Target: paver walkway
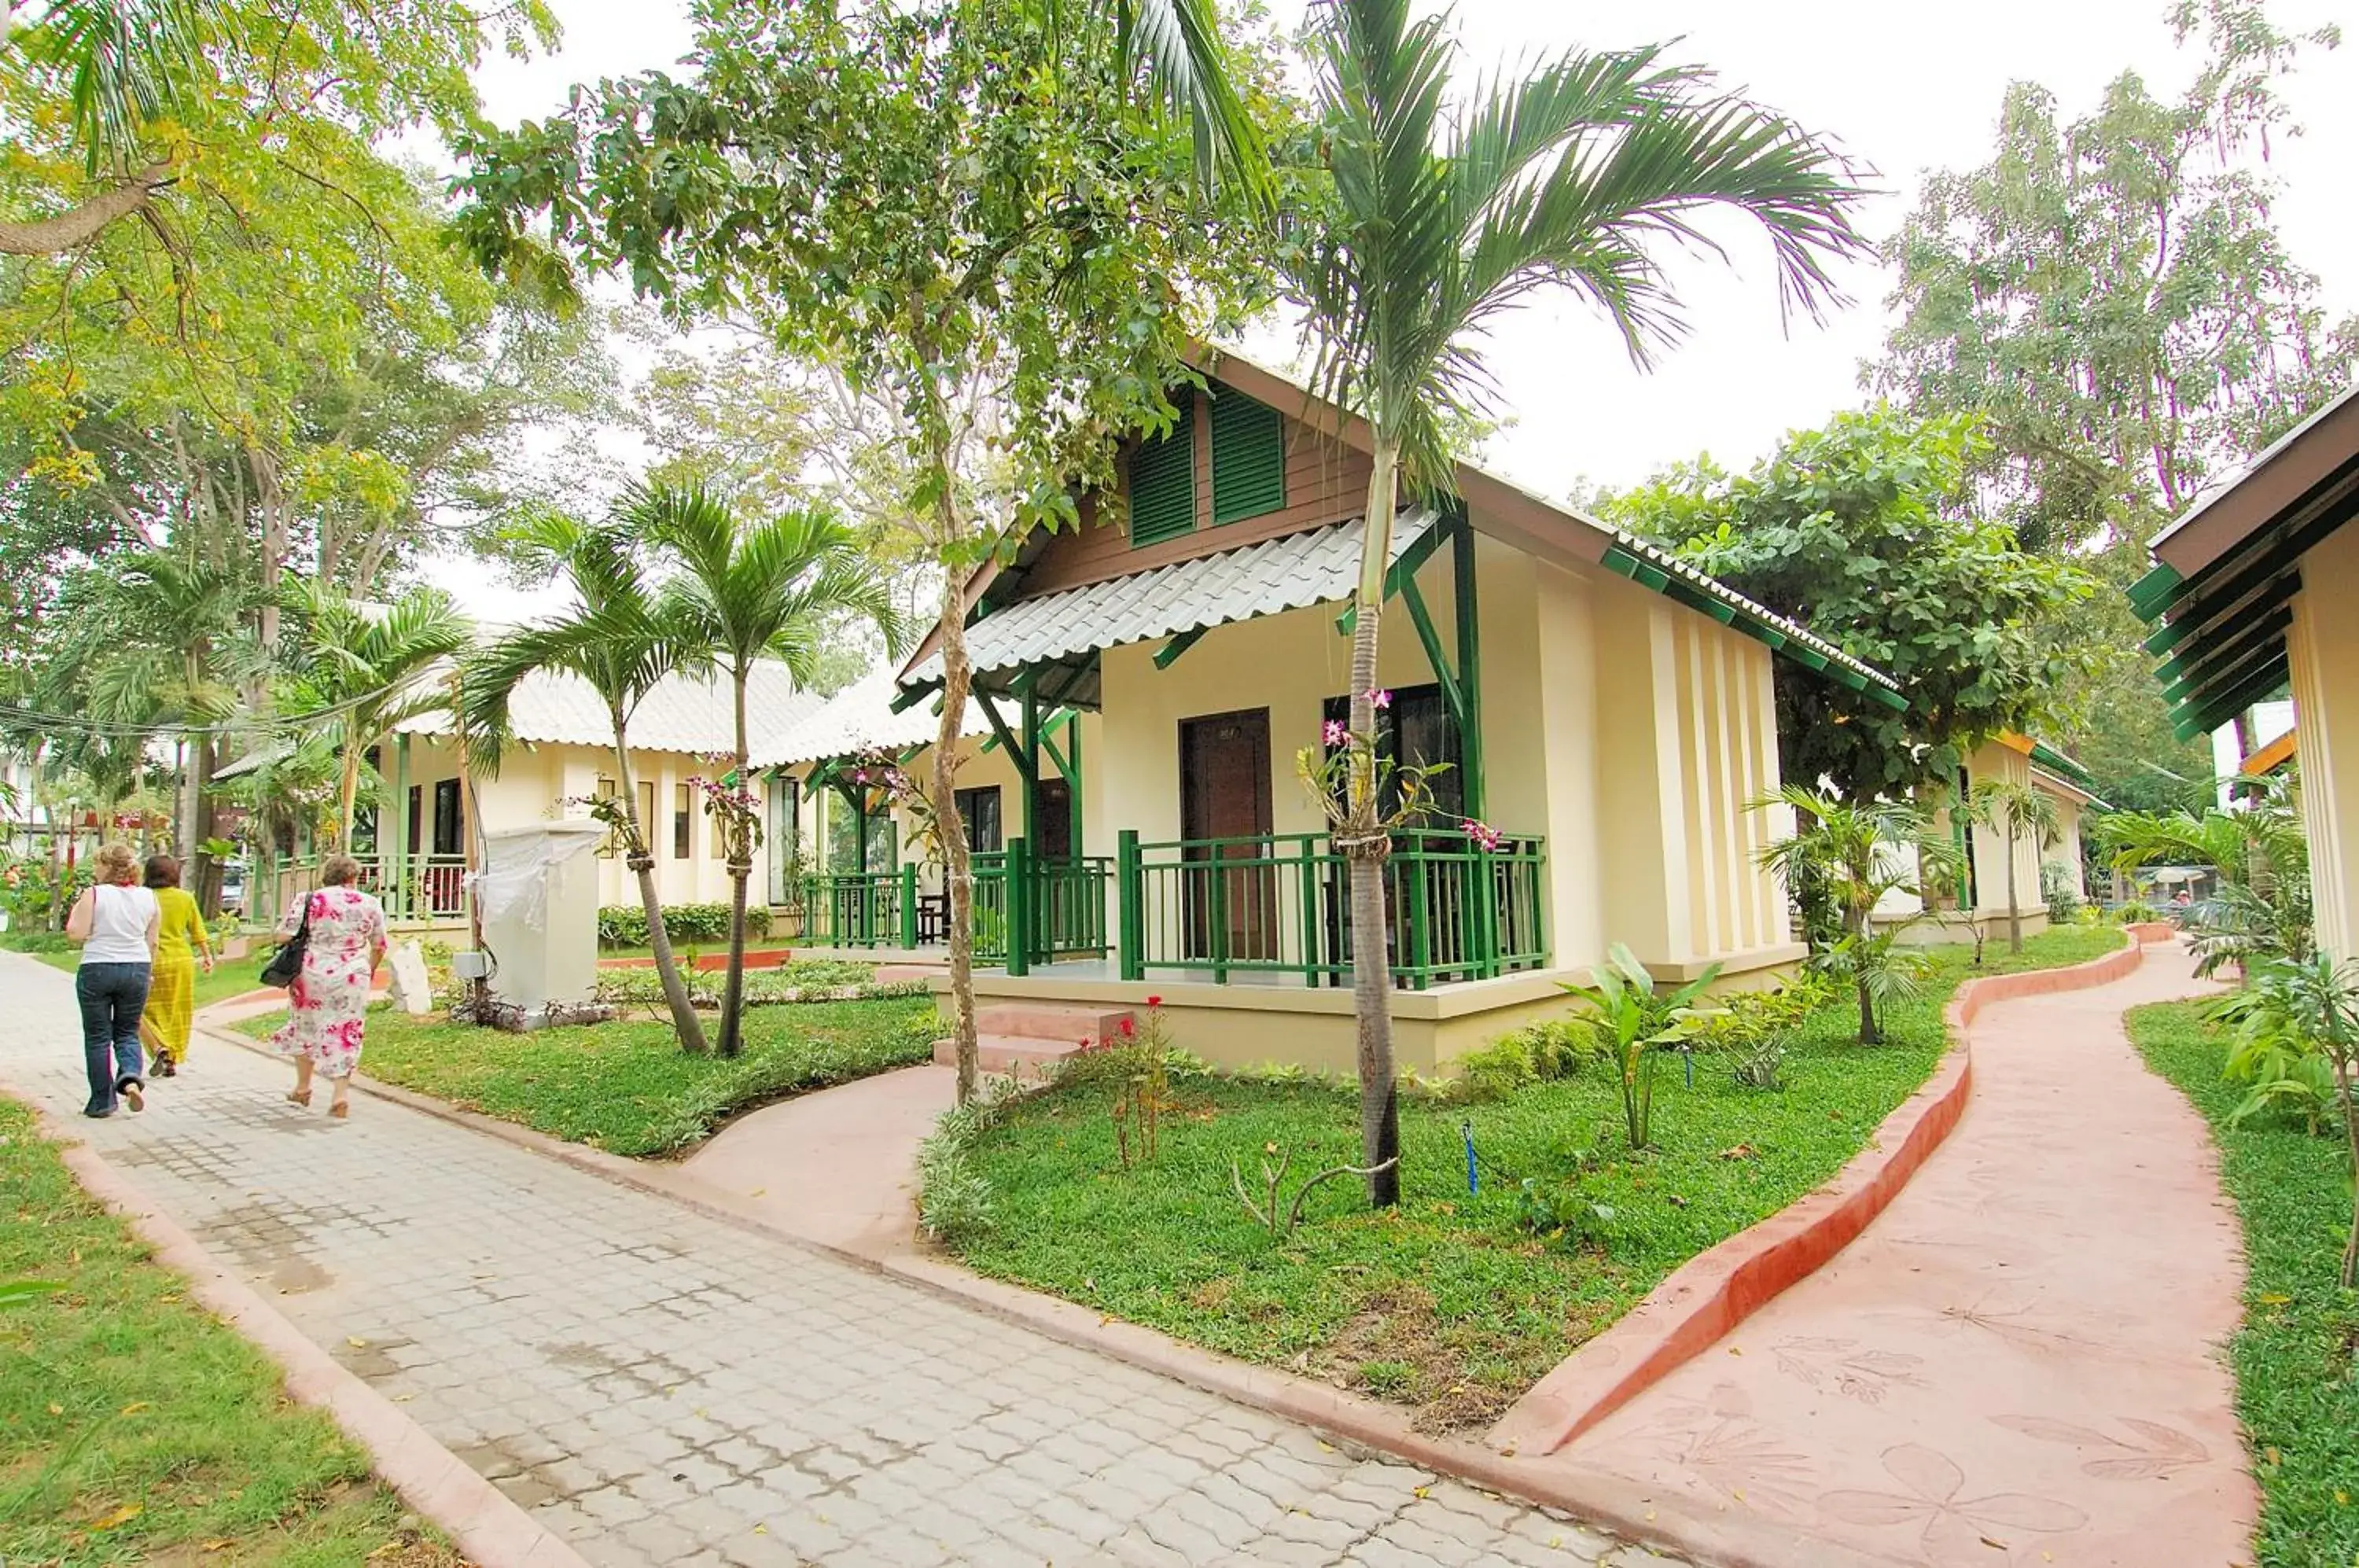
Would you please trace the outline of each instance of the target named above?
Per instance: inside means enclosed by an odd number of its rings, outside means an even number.
[[[279,1068],[245,1051],[201,1041],[187,1076],[153,1086],[147,1113],[85,1125],[91,1143],[204,1244],[257,1281],[292,1320],[597,1563],[688,1568],[799,1564],[1190,1564],[1656,1563],[1666,1561],[1566,1520],[1400,1465],[1342,1454],[1293,1424],[1077,1349],[806,1249],[766,1239],[431,1117],[364,1097],[346,1126],[283,1104]],[[0,1079],[66,1116],[84,1094],[69,975],[12,954],[0,954]]]
[[[2199,992],[2187,954],[2176,945],[2149,950],[2142,968],[2111,985],[1994,1005],[1973,1025],[1973,1094],[1962,1124],[1883,1216],[1828,1266],[1771,1303],[1728,1338],[1573,1443],[1558,1458],[1706,1506],[1745,1511],[1905,1563],[2216,1568],[2246,1562],[2258,1504],[2233,1411],[2233,1380],[2214,1352],[2238,1323],[2242,1271],[2238,1225],[2220,1192],[2205,1125],[2169,1085],[2147,1073],[2119,1025],[2122,1008]]]
[[[763,1107],[734,1121],[681,1163],[682,1172],[755,1206],[767,1221],[790,1233],[873,1258],[908,1251],[914,1246],[914,1158],[918,1146],[955,1100],[956,1072],[951,1067],[926,1064],[872,1076]]]

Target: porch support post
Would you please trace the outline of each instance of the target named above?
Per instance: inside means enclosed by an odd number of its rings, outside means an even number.
[[[411,736],[406,733],[394,736],[390,792],[379,834],[380,854],[390,852],[389,875],[380,876],[380,888],[391,894],[386,902],[405,914],[416,914],[408,909],[409,894],[408,863],[414,848],[408,842],[407,811]]]
[[[1451,520],[1454,599],[1458,657],[1457,682],[1461,697],[1460,711],[1462,807],[1468,816],[1484,820],[1486,805],[1478,602],[1475,566],[1475,539],[1468,513],[1461,502]]]
[[[1006,970],[1011,977],[1020,977],[1029,974],[1032,893],[1028,849],[1025,837],[1014,835],[1006,844],[1005,919],[1006,923]]]
[[[919,945],[918,917],[918,867],[916,862],[904,862],[900,867],[898,902],[899,945],[906,951],[914,950]]]
[[[1124,828],[1117,835],[1116,876],[1118,906],[1117,947],[1118,972],[1123,980],[1132,982],[1145,980],[1143,882],[1139,835],[1136,830]]]

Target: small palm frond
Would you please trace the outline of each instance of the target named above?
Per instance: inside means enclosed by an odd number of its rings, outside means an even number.
[[[222,34],[219,0],[59,0],[23,40],[29,59],[69,78],[68,104],[75,139],[83,148],[86,171],[94,176],[105,169],[126,169],[138,158],[141,130],[177,105],[198,71],[202,47]]]
[[[1144,71],[1150,90],[1165,112],[1185,114],[1190,129],[1198,176],[1208,184],[1223,163],[1241,186],[1259,199],[1268,192],[1268,153],[1232,81],[1213,0],[1113,0],[1115,71],[1119,80],[1129,84]],[[1049,0],[1053,16],[1061,0]]]

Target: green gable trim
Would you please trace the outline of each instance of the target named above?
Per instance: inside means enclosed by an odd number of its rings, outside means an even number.
[[[1131,541],[1134,546],[1152,544],[1185,536],[1194,528],[1196,506],[1193,419],[1189,398],[1179,398],[1180,411],[1171,431],[1146,438],[1134,450],[1126,464]]]
[[[1286,505],[1285,466],[1286,459],[1283,423],[1278,412],[1231,388],[1220,387],[1212,394],[1209,418],[1212,449],[1212,524],[1221,526],[1277,511]]]
[[[1906,712],[1909,703],[1889,677],[1730,590],[1704,574],[1626,537],[1606,546],[1600,563],[1614,572],[1750,637],[1810,670],[1821,673],[1897,712]]]
[[[2151,621],[2172,602],[2177,591],[2185,581],[2180,572],[2166,563],[2158,563],[2127,589],[2130,603],[2142,620]]]
[[[2035,739],[2030,753],[2032,759],[2042,767],[2091,792],[2095,794],[2095,779],[2084,767],[2072,758],[2045,743]]]

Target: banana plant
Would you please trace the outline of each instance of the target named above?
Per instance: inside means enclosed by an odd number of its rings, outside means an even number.
[[[1723,1010],[1693,1006],[1718,975],[1722,965],[1713,963],[1701,975],[1668,994],[1658,994],[1654,978],[1625,943],[1612,945],[1606,962],[1595,967],[1591,985],[1564,984],[1563,988],[1586,1005],[1575,1024],[1589,1030],[1603,1054],[1611,1055],[1618,1066],[1628,1146],[1635,1151],[1651,1147],[1651,1117],[1656,1060],[1659,1053],[1690,1039]]]

